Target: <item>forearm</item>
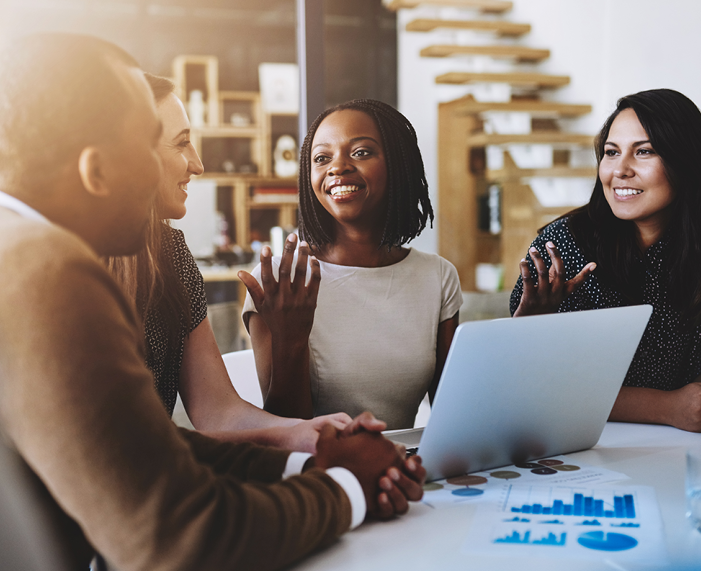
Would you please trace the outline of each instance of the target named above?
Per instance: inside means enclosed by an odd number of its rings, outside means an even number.
[[[622,387],[616,400],[608,420],[622,422],[674,425],[672,407],[673,392],[654,389],[634,387]]]
[[[272,339],[270,382],[267,394],[264,394],[264,409],[277,415],[287,417],[304,418],[308,419],[313,417],[309,363],[309,352],[308,339],[292,342]]]

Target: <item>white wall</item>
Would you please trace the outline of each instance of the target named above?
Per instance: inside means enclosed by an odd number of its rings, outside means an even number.
[[[531,24],[533,31],[512,43],[551,49],[551,58],[531,69],[547,73],[571,76],[571,85],[547,94],[546,98],[567,102],[593,104],[593,113],[581,119],[563,122],[563,127],[576,132],[595,134],[620,97],[640,90],[665,87],[680,91],[701,105],[701,2],[697,0],[514,0],[514,10],[501,18],[514,22]],[[435,86],[434,77],[446,71],[475,70],[494,71],[510,69],[510,64],[502,62],[495,63],[474,58],[422,58],[418,55],[421,47],[436,43],[488,44],[496,40],[489,34],[438,31],[429,33],[405,32],[405,23],[421,15],[428,17],[459,17],[463,19],[484,19],[474,11],[422,7],[415,10],[403,10],[398,14],[399,108],[415,126],[423,154],[434,210],[441,208],[437,201],[437,103],[457,98],[471,90],[464,86]],[[437,251],[437,232],[426,230],[411,246],[427,251]]]

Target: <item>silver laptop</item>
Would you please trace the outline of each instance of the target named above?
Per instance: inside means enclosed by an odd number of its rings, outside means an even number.
[[[597,444],[652,311],[652,305],[637,306],[463,323],[458,327],[449,352],[426,428],[397,432],[386,436],[409,447],[418,445],[428,481],[590,448]]]

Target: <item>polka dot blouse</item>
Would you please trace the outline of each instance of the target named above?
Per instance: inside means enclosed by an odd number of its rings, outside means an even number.
[[[169,346],[164,320],[159,310],[153,310],[148,313],[145,320],[145,334],[150,353],[146,361],[147,366],[153,373],[157,392],[171,416],[177,399],[180,370],[182,365],[185,336],[201,323],[207,315],[206,301],[203,278],[185,241],[182,231],[175,229],[169,229],[172,231],[173,259],[179,277],[190,297],[191,319],[191,328],[187,330],[185,324],[185,317],[181,316],[181,328],[179,332],[177,345]]]
[[[645,275],[641,303],[653,305],[653,313],[625,378],[624,386],[671,390],[679,388],[696,379],[701,373],[701,327],[688,331],[682,327],[680,312],[672,307],[669,297],[665,259],[667,244],[664,239],[651,246],[639,261],[641,265],[639,275]],[[551,223],[532,243],[549,267],[552,263],[544,245],[550,240],[556,245],[563,259],[567,279],[574,278],[589,261],[576,244],[568,226],[568,218]],[[579,289],[567,298],[557,310],[562,312],[619,307],[631,304],[617,291],[600,284],[595,271]],[[522,281],[520,276],[511,295],[510,306],[512,316],[518,306],[523,292]],[[532,275],[537,276],[534,263],[528,254],[527,259]]]

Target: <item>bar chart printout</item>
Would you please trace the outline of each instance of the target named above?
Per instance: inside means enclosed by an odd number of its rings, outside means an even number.
[[[597,488],[588,489],[562,486],[534,486],[505,484],[496,502],[480,506],[473,525],[463,549],[468,552],[480,551],[517,557],[527,556],[564,557],[594,559],[613,557],[620,560],[665,562],[667,558],[660,515],[653,489],[645,487]]]

